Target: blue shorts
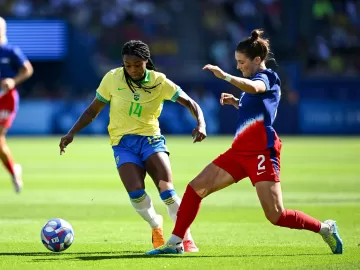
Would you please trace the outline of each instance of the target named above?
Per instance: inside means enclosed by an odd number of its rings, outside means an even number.
[[[169,154],[168,150],[166,146],[166,142],[165,137],[161,135],[155,136],[128,135],[127,135],[124,135],[121,139],[118,145],[112,147],[114,152],[114,156],[117,168],[119,168],[122,164],[127,163],[133,163],[145,169],[145,161],[148,157],[154,153],[160,152],[164,152]]]

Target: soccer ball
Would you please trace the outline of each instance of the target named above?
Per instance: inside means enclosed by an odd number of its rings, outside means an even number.
[[[56,252],[60,252],[65,250],[70,247],[74,240],[74,231],[71,225],[66,221],[59,218],[55,218],[50,220],[42,227],[41,232],[41,240],[45,247],[51,251]]]

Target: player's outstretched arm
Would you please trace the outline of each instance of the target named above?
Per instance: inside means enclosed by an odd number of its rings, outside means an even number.
[[[194,138],[194,143],[199,142],[206,138],[206,126],[203,113],[199,105],[191,98],[184,92],[181,92],[177,100],[178,103],[186,107],[194,117],[196,120],[198,124],[196,128],[194,129],[192,133],[192,137]]]
[[[97,116],[105,106],[107,104],[97,99],[99,98],[94,98],[94,99],[87,109],[86,109],[65,136],[61,138],[59,146],[60,148],[60,155],[65,152],[65,150],[66,146],[72,142],[75,135],[92,122]]]
[[[252,94],[262,93],[266,91],[266,87],[264,82],[259,80],[257,80],[253,81],[245,78],[236,77],[226,73],[217,66],[216,66],[208,64],[203,67],[203,70],[208,70],[212,72],[218,78],[225,80],[229,82],[233,85],[242,90],[245,92]]]

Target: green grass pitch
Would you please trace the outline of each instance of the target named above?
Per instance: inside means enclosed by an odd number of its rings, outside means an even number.
[[[0,269],[122,269],[360,269],[360,138],[283,137],[281,178],[286,208],[301,210],[322,220],[331,218],[337,220],[345,248],[343,255],[333,255],[320,236],[310,232],[275,227],[265,219],[254,189],[248,179],[212,195],[204,200],[198,217],[192,227],[193,235],[200,249],[200,253],[177,256],[150,257],[142,254],[151,248],[151,229],[134,211],[118,176],[107,137],[77,137],[63,156],[59,155],[58,138],[19,138],[9,137],[8,141],[18,162],[23,165],[25,186],[22,194],[17,195],[13,192],[9,177],[4,170],[0,170]],[[230,145],[232,137],[211,137],[199,144],[192,144],[191,137],[167,137],[175,184],[178,194],[182,195],[187,183],[208,163]],[[40,229],[47,219],[59,217],[71,222],[75,231],[75,241],[67,251],[59,254],[51,253],[40,242]],[[173,226],[151,180],[146,179],[147,189],[154,202],[157,211],[164,216],[166,238],[170,235]]]

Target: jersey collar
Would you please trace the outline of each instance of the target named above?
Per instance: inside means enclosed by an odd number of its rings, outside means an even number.
[[[145,76],[144,77],[140,82],[142,84],[148,83],[150,80],[150,73],[146,68],[145,72]]]

